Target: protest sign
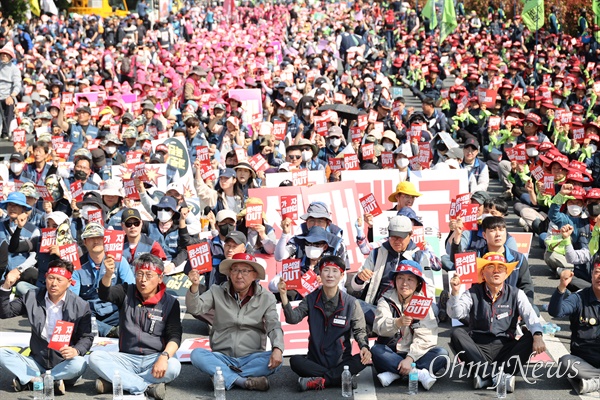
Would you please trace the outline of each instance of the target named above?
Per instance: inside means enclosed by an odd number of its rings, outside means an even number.
[[[256,154],[248,160],[252,168],[257,172],[261,171],[263,172],[269,169],[269,165],[265,159],[261,154]]]
[[[82,182],[78,180],[77,180],[70,184],[70,186],[71,196],[73,200],[79,202],[83,201],[83,194],[84,196]]]
[[[77,245],[78,244],[74,243],[59,246],[59,257],[63,260],[68,261],[72,263],[75,270],[81,269],[81,265],[77,249]]]
[[[292,221],[296,221],[298,218],[298,200],[297,196],[281,196],[281,200],[280,202],[282,219],[290,218]]]
[[[120,262],[122,259],[125,235],[123,231],[115,230],[105,230],[104,237],[104,248],[106,256],[112,255],[115,261]]]
[[[374,157],[374,144],[372,143],[366,143],[361,146],[363,160],[372,160]]]
[[[273,124],[273,134],[276,140],[280,140],[281,141],[285,139],[287,123],[283,121],[274,121]]]
[[[72,337],[74,327],[74,323],[61,320],[57,320],[54,329],[51,339],[48,344],[48,348],[58,351],[64,347],[69,345]]]
[[[304,186],[308,185],[309,181],[308,174],[308,170],[306,169],[302,169],[300,170],[296,170],[292,171],[292,184],[295,186]]]
[[[282,261],[282,277],[286,284],[288,290],[296,290],[302,288],[302,282],[301,259],[287,259]]]
[[[208,242],[199,243],[187,246],[187,250],[188,256],[190,262],[191,268],[197,270],[201,274],[209,272],[212,270],[212,256],[210,251],[210,247]]]
[[[433,301],[434,300],[423,296],[419,296],[413,295],[408,305],[404,310],[403,315],[418,320],[420,320],[426,317]]]
[[[319,286],[318,278],[314,271],[308,270],[301,278],[300,286],[296,289],[299,294],[304,297],[316,290]]]
[[[261,225],[262,221],[263,205],[259,204],[250,204],[246,206],[246,227],[251,227],[257,225]]]
[[[374,194],[369,194],[359,199],[360,204],[363,209],[364,214],[371,214],[374,218],[382,213],[382,211],[377,202]]]
[[[347,170],[358,170],[360,169],[360,165],[358,157],[356,154],[344,154],[344,169]]]
[[[42,253],[49,253],[50,247],[56,244],[57,229],[53,228],[42,228],[41,231],[42,236],[41,237],[40,249],[39,252]]]
[[[196,158],[201,164],[206,165],[210,165],[211,162],[210,157],[209,150],[207,146],[196,146]]]
[[[88,222],[91,223],[97,223],[101,225],[104,225],[104,223],[102,215],[102,210],[98,209],[99,210],[92,210],[88,211]]]
[[[476,264],[476,252],[467,252],[455,254],[454,260],[454,264],[456,273],[460,276],[461,283],[477,283],[478,281],[477,271]]]

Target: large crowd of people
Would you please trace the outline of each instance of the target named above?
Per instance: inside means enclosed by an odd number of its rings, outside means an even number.
[[[416,368],[420,384],[428,391],[441,376],[450,349],[464,361],[487,365],[470,376],[475,389],[496,385],[503,372],[509,392],[514,390],[518,363],[546,350],[529,262],[508,232],[505,218],[513,209],[524,232],[532,232],[551,273],[561,279],[547,309],[552,316],[571,318],[571,353],[559,361],[582,393],[598,391],[600,322],[600,151],[600,104],[600,45],[583,9],[574,36],[564,33],[554,7],[544,29],[533,33],[517,14],[509,19],[502,7],[491,5],[483,16],[457,2],[455,27],[444,17],[444,38],[435,23],[403,2],[380,3],[246,4],[232,9],[187,3],[182,9],[153,21],[150,7],[142,0],[128,17],[43,15],[19,24],[0,14],[0,135],[15,146],[0,169],[0,269],[0,319],[26,315],[31,324],[31,356],[0,348],[0,367],[13,374],[15,391],[30,389],[37,372],[52,371],[56,393],[63,394],[89,368],[97,375],[96,392],[110,393],[114,371],[119,371],[125,391],[161,399],[182,368],[176,353],[182,342],[180,304],[162,282],[170,272],[185,271],[191,284],[185,296],[186,312],[210,325],[210,350],[194,349],[191,364],[212,377],[221,370],[226,389],[269,390],[269,379],[282,365],[285,344],[277,304],[281,302],[285,323],[297,324],[307,317],[310,332],[307,354],[290,358],[301,391],[340,386],[345,365],[354,376],[372,362],[383,387],[404,379]],[[366,258],[356,271],[351,268],[348,237],[332,218],[337,206],[314,200],[294,219],[285,215],[277,230],[253,210],[266,206],[253,190],[266,187],[269,173],[320,171],[325,186],[340,180],[354,154],[357,170],[396,171],[400,183],[388,199],[395,204],[386,239],[374,238],[373,215],[366,213],[356,222],[356,243]],[[478,206],[478,224],[470,230],[462,217],[451,218],[443,256],[416,244],[412,232],[424,222],[411,206],[421,194],[411,181],[415,170],[467,170],[469,196],[465,201]],[[255,255],[272,255],[276,261],[299,260],[302,275],[314,275],[317,283],[305,292],[277,275],[263,285],[267,274]],[[455,263],[456,256],[475,251],[476,280],[464,291]],[[92,317],[101,336],[120,338],[118,352],[89,352],[93,342]],[[211,262],[208,271],[197,271],[188,248],[206,243]],[[453,329],[449,350],[438,345],[438,328],[451,317],[464,325]],[[71,324],[69,341],[58,349],[48,349],[60,322]],[[449,283],[437,297],[430,270],[442,270]],[[408,316],[413,301],[428,303],[431,307],[421,316]],[[490,196],[490,181],[502,186],[500,195]],[[406,105],[409,95],[421,103],[420,111]],[[352,355],[351,337],[360,351]]]

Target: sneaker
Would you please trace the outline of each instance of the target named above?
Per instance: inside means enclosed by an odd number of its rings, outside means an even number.
[[[248,377],[246,380],[245,385],[245,389],[250,390],[266,391],[269,390],[270,386],[267,377],[263,376],[259,377]]]
[[[301,392],[309,390],[323,390],[325,387],[325,379],[321,377],[299,377],[298,380],[298,388]]]
[[[430,390],[433,385],[437,380],[437,378],[431,375],[427,369],[422,369],[418,371],[418,380],[421,384],[425,390]]]
[[[55,380],[54,383],[54,393],[57,395],[65,395],[66,393],[65,384],[63,380],[62,379],[60,380]]]
[[[15,392],[20,392],[26,390],[31,390],[33,389],[33,385],[31,381],[26,384],[25,385],[21,384],[19,379],[15,377],[12,382],[12,386],[13,386]]]
[[[97,378],[95,382],[95,384],[96,390],[98,394],[111,393],[112,391],[112,382],[106,380],[102,378]]]
[[[506,190],[506,191],[502,193],[502,194],[498,196],[498,198],[507,201],[511,201],[513,198],[512,190]]]
[[[473,385],[474,389],[483,389],[493,385],[493,380],[490,378],[483,378],[478,375],[475,375]]]
[[[438,305],[439,310],[438,315],[438,319],[440,322],[444,322],[448,320],[447,307],[447,302],[449,299],[449,295],[448,291],[444,290],[443,290],[440,295]]]
[[[119,338],[119,326],[116,326],[112,328],[111,329],[107,334],[106,337],[111,338]]]
[[[577,386],[578,394],[583,394],[593,392],[599,390],[597,379],[582,379],[577,382]]]
[[[529,232],[530,230],[530,228],[526,221],[522,218],[519,218],[518,223],[518,225],[522,227],[525,232]]]
[[[387,387],[388,386],[396,380],[401,378],[402,377],[398,374],[391,372],[382,372],[377,375],[378,378],[380,382],[383,387]]]
[[[164,383],[160,383],[156,384],[153,384],[149,385],[145,392],[145,394],[149,397],[151,397],[157,400],[164,400],[166,396],[166,387]]]

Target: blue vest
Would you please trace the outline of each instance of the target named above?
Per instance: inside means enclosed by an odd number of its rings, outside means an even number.
[[[79,149],[83,147],[83,144],[87,136],[91,136],[92,138],[96,138],[99,132],[98,128],[92,125],[88,125],[87,131],[85,133],[81,125],[77,124],[70,125],[71,132],[69,137],[69,141],[73,143],[68,159],[68,161],[74,161],[74,153]]]
[[[12,270],[24,263],[29,256],[31,252],[13,253],[8,253],[8,264],[6,270],[7,272]],[[10,225],[10,219],[7,217],[0,221],[0,242],[5,241],[9,243],[16,227],[11,229]],[[29,239],[40,236],[40,232],[37,227],[29,222],[28,221],[21,230],[20,237],[23,239]]]
[[[174,222],[172,228],[165,234],[161,233],[158,227],[158,222],[155,222],[148,224],[148,236],[152,239],[156,240],[162,246],[169,261],[173,259],[177,255],[178,249],[178,240],[179,236],[177,227],[177,223]]]
[[[518,289],[505,283],[499,298],[493,303],[486,291],[486,287],[485,283],[476,283],[469,290],[473,303],[470,312],[469,318],[472,337],[485,337],[492,339],[495,337],[502,337],[514,339],[519,315],[517,300]]]
[[[600,367],[600,356],[597,349],[600,344],[600,325],[597,321],[593,325],[589,323],[593,319],[600,322],[600,307],[591,287],[581,290],[573,295],[580,297],[581,303],[581,310],[579,314],[575,313],[570,315],[571,345],[571,353],[582,358],[591,364],[596,368]]]
[[[154,241],[145,234],[142,233],[140,240],[137,245],[135,249],[134,255],[132,257],[130,245],[126,238],[124,245],[123,252],[123,258],[127,260],[129,264],[130,264],[142,254],[151,252]]]

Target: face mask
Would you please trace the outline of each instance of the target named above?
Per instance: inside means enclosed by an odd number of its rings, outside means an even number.
[[[527,147],[526,152],[527,156],[532,157],[536,157],[539,153],[537,149],[532,147],[528,148]]]
[[[218,227],[220,235],[226,237],[227,235],[235,230],[235,226],[231,224],[226,224],[218,226]]]
[[[352,97],[355,98],[358,96],[358,91],[352,91]]]
[[[98,208],[97,207],[85,205],[86,206],[83,206],[80,212],[81,217],[85,220],[86,220],[90,219],[88,217],[89,212],[92,211],[98,210]]]
[[[265,53],[263,52],[259,52],[258,55],[260,57],[264,57],[265,55]]]
[[[117,149],[117,147],[115,146],[107,146],[109,147],[105,147],[105,149],[106,153],[110,155],[114,155],[116,153]]]
[[[173,212],[172,211],[160,210],[157,216],[159,221],[163,223],[167,222],[168,221],[172,218],[173,214]]]
[[[555,87],[560,88],[564,85],[563,84],[562,81],[556,81],[554,84]]]
[[[456,95],[457,94],[454,93],[450,94],[450,98],[453,99],[457,98],[456,97]]]
[[[567,208],[570,215],[575,216],[579,216],[582,212],[582,207],[577,205],[569,205]]]
[[[294,112],[290,110],[284,110],[283,109],[282,114],[285,118],[290,119],[293,117]]]
[[[396,164],[399,168],[403,169],[409,166],[409,161],[407,158],[403,157],[396,159]]]
[[[307,162],[312,159],[313,155],[313,152],[310,150],[306,150],[308,151],[302,151],[302,160],[305,162]]]
[[[323,99],[326,98],[322,95],[318,95],[320,96],[317,96],[317,100],[321,102],[325,100]]]
[[[492,215],[488,213],[486,214],[482,214],[480,218],[479,217],[479,221],[483,221],[485,218],[493,216]]]
[[[10,162],[10,167],[11,171],[15,174],[19,174],[22,172],[24,165],[23,163],[16,162],[12,162],[11,164]]]
[[[339,138],[334,138],[330,140],[330,143],[332,147],[336,148],[340,147],[341,143],[341,139]]]
[[[87,175],[84,171],[78,170],[77,169],[74,173],[74,176],[75,180],[83,181],[87,180]]]
[[[304,90],[305,88],[306,83],[298,83],[297,86],[298,90]]]
[[[392,143],[383,143],[383,146],[386,151],[392,151],[394,146],[394,144]]]
[[[597,149],[597,145],[594,144],[590,144],[590,146],[592,153],[596,153]]]
[[[306,246],[305,249],[306,257],[310,259],[317,259],[322,255],[323,251],[323,249],[319,247],[313,246]]]
[[[311,110],[309,109],[304,109],[303,111],[303,115],[307,117],[311,115]]]
[[[561,99],[559,98],[554,98],[553,101],[552,101],[555,106],[559,106],[561,103]]]

